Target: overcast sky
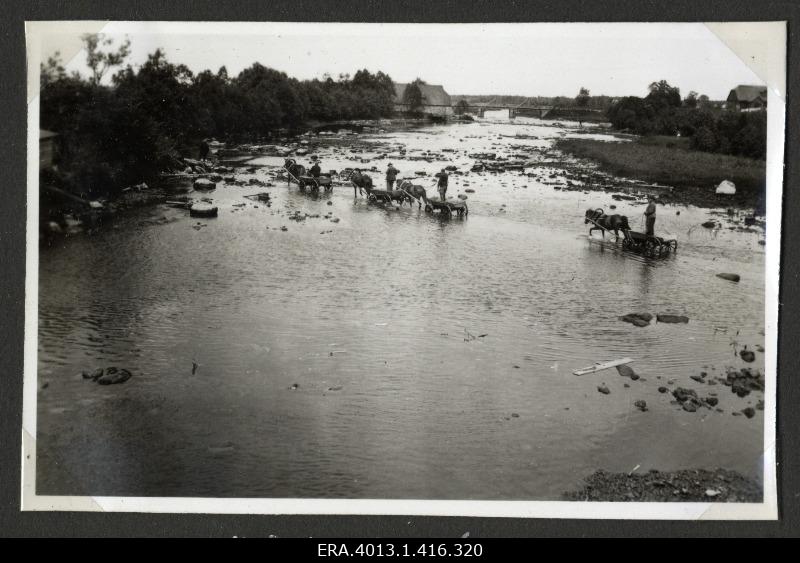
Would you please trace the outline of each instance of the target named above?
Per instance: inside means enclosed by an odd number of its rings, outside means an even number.
[[[171,62],[183,63],[196,72],[226,66],[231,77],[255,62],[286,72],[291,76],[304,79],[354,72],[361,68],[388,73],[396,82],[407,82],[419,77],[432,84],[442,84],[449,94],[504,94],[554,96],[574,96],[582,86],[596,95],[646,95],[648,83],[662,79],[679,88],[684,96],[692,89],[713,99],[723,99],[736,84],[762,84],[761,80],[703,24],[368,24],[202,23],[108,23],[102,31],[116,38],[130,37],[132,50],[129,60],[135,67],[157,48],[162,48]],[[75,52],[81,43],[78,34],[49,37],[43,44],[44,58],[58,48],[64,53]],[[79,53],[70,61],[67,69],[85,71],[85,53]]]

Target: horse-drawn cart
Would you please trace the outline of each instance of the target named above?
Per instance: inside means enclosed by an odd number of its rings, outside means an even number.
[[[317,192],[321,187],[326,191],[332,190],[332,181],[330,176],[321,175],[317,177],[306,175],[302,175],[297,178],[298,186],[302,189],[308,187]]]
[[[630,228],[627,217],[622,215],[606,215],[602,208],[590,209],[586,211],[584,224],[593,224],[589,231],[590,237],[593,230],[600,230],[603,235],[607,232],[615,235],[619,240],[619,231],[623,233],[622,245],[623,249],[650,257],[660,257],[677,250],[677,240],[653,236],[634,231]]]
[[[439,201],[430,199],[426,202],[425,211],[429,213],[433,213],[437,211],[443,216],[450,217],[455,214],[461,217],[468,215],[468,207],[465,201],[454,202],[446,201]]]
[[[314,191],[318,191],[321,187],[326,191],[331,191],[333,186],[330,175],[313,176],[308,174],[304,166],[297,164],[294,159],[285,159],[284,168],[287,173],[287,182],[293,181],[298,184],[299,188],[304,190],[307,187]]]
[[[650,257],[659,257],[676,251],[678,244],[676,239],[665,239],[661,237],[649,236],[644,233],[628,230],[623,231],[624,237],[622,243],[623,248]]]

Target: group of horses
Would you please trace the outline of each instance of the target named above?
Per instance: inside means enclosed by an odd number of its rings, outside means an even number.
[[[408,180],[404,180],[398,183],[397,188],[392,190],[383,190],[374,188],[371,177],[356,168],[339,173],[332,171],[324,176],[329,177],[335,175],[341,179],[350,180],[354,189],[354,197],[365,194],[370,201],[386,203],[398,202],[401,206],[406,201],[411,207],[415,201],[421,209],[423,201],[429,207],[429,202],[425,188],[420,185],[416,185]],[[300,186],[304,187],[303,179],[306,175],[307,171],[305,167],[299,164],[293,159],[286,159],[284,165],[288,173],[287,184],[294,178]],[[332,189],[332,184],[323,184],[326,191]],[[320,182],[310,184],[314,189],[318,189]]]

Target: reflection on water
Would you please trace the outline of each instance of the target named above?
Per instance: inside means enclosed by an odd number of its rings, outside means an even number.
[[[724,411],[681,412],[657,388],[669,381],[707,393],[688,377],[702,370],[723,376],[725,366],[740,366],[733,346],[763,344],[763,250],[755,233],[691,229],[709,217],[707,209],[660,207],[657,228],[679,236],[679,253],[657,262],[628,253],[607,236],[586,238],[584,209],[615,204],[637,229],[642,206],[612,200],[609,194],[557,191],[519,172],[452,176],[449,194],[471,187],[469,218],[444,222],[417,209],[387,210],[353,197],[348,186],[314,197],[280,183],[271,189],[271,208],[243,198],[264,188],[221,187],[211,194],[220,209],[220,218],[199,221],[167,206],[138,211],[93,236],[78,236],[40,251],[39,374],[50,385],[39,393],[37,490],[40,494],[529,499],[555,498],[596,469],[725,467],[757,475],[763,419],[730,416],[757,399],[736,397],[724,386],[711,387]],[[451,163],[469,170],[472,152],[519,153],[512,145],[546,146],[567,130],[519,118],[513,123],[480,123],[385,134],[375,139],[413,151],[455,149],[446,162],[391,159],[404,175],[430,174]],[[111,365],[131,368],[135,377],[124,385],[100,387],[75,376],[82,370]],[[689,325],[655,324],[642,329],[619,321],[617,316],[638,310],[689,315]],[[632,383],[612,370],[578,378],[571,370],[626,355],[643,379]],[[334,147],[320,151],[326,169],[357,165],[356,156]],[[239,176],[265,178],[283,160],[263,157],[258,172]],[[330,210],[338,223],[318,217],[295,223],[286,216],[295,211],[323,216]],[[714,277],[722,270],[741,274],[738,285]],[[644,398],[651,410],[641,414],[632,403]],[[612,388],[610,396],[596,393],[600,382]],[[432,187],[429,175],[415,181]],[[172,221],[151,225],[161,215]]]

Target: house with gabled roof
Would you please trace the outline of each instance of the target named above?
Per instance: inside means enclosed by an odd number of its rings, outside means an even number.
[[[449,116],[453,115],[453,107],[450,95],[444,89],[442,85],[419,84],[423,104],[422,113],[429,115],[442,116]],[[393,97],[394,111],[401,113],[411,111],[407,104],[403,103],[406,89],[410,85],[407,83],[394,83],[395,92]]]
[[[739,85],[731,90],[727,99],[726,107],[730,109],[746,110],[763,109],[767,108],[767,88],[764,86],[750,85]]]

